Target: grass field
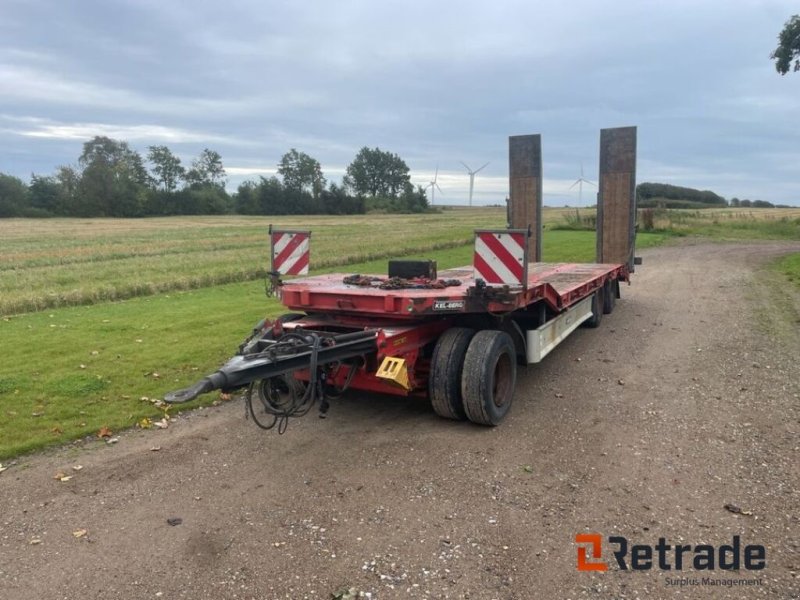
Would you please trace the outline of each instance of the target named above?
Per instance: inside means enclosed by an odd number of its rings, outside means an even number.
[[[695,235],[720,240],[779,239],[800,239],[800,208],[778,209],[754,209],[721,208],[717,209],[691,210],[655,210],[655,229],[675,235]]]
[[[310,229],[314,232],[312,261],[316,268],[332,267],[414,252],[428,252],[470,243],[475,227],[495,227],[505,225],[505,212],[499,208],[469,211],[450,211],[441,214],[328,217],[204,217],[127,220],[104,219],[0,220],[0,314],[7,315],[69,305],[89,304],[177,290],[192,289],[264,277],[269,247],[267,229],[270,222],[281,228]]]
[[[474,228],[503,226],[506,216],[502,209],[450,210],[438,215],[280,218],[209,217],[135,220],[0,220],[0,304],[3,316],[0,327],[4,359],[0,367],[0,459],[95,433],[102,427],[117,430],[163,414],[149,400],[188,384],[215,368],[232,354],[251,326],[264,317],[285,312],[274,299],[266,299],[260,278],[266,269],[267,224],[312,229],[312,266],[315,272],[385,273],[387,257],[402,255],[437,259],[441,268],[470,264]],[[563,210],[545,210],[544,261],[592,261],[594,254],[594,232],[582,231],[555,231],[550,228],[566,214]],[[637,248],[663,243],[672,233],[638,234]],[[187,407],[216,400],[214,394]],[[797,263],[790,262],[787,273],[797,271]]]

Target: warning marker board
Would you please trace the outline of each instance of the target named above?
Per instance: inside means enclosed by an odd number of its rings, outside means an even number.
[[[527,287],[528,255],[528,242],[529,234],[528,230],[482,230],[475,232],[475,244],[473,265],[475,279],[481,279],[488,285],[492,286],[503,285]]]
[[[310,231],[282,231],[270,229],[271,251],[271,270],[281,275],[307,275],[309,271],[310,247]]]

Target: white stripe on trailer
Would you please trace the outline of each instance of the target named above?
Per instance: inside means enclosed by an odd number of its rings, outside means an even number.
[[[285,260],[279,267],[278,270],[281,274],[285,274],[290,273],[300,275],[306,275],[309,271],[309,262],[307,259],[304,266],[300,271],[294,271],[295,265],[309,253],[309,238],[305,237],[303,240]]]
[[[513,273],[512,273],[504,263],[486,244],[480,236],[477,236],[475,246],[475,251],[494,272],[498,276],[501,278],[501,282],[494,282],[492,277],[487,273],[481,273],[477,270],[476,276],[479,276],[490,284],[512,284],[521,285],[522,281]],[[515,240],[506,235],[501,235],[498,240],[512,255],[518,253],[522,250]]]
[[[278,256],[292,238],[292,234],[287,233],[275,232],[274,237],[273,236],[273,252],[275,256]],[[278,237],[277,241],[274,239],[275,237]],[[280,237],[276,236],[277,233]]]

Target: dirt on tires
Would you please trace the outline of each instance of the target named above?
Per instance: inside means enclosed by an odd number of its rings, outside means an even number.
[[[175,599],[426,598],[514,599],[589,598],[800,598],[800,440],[800,297],[788,287],[777,292],[763,264],[782,253],[800,250],[800,243],[721,244],[685,242],[642,252],[645,261],[598,329],[579,329],[539,365],[518,368],[513,407],[501,425],[493,428],[438,418],[427,402],[352,392],[333,404],[326,420],[310,416],[291,421],[285,435],[262,431],[246,420],[240,399],[178,417],[167,430],[123,431],[117,444],[81,443],[18,459],[0,477],[0,598],[11,600],[151,598]],[[766,567],[760,571],[620,570],[606,546],[601,559],[609,564],[607,572],[576,570],[577,533],[623,536],[635,544],[729,544],[733,537],[766,547]]]

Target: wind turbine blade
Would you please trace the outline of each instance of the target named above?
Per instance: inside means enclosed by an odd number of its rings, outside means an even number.
[[[580,178],[579,180],[577,180],[567,189],[572,189],[581,182]]]
[[[471,174],[472,172],[470,168],[465,162],[461,161],[459,161],[461,165],[462,164],[465,167],[468,172],[469,173]]]
[[[438,184],[437,182],[435,185],[435,187],[438,189],[440,193],[440,194],[444,195],[443,194],[441,187]]]
[[[477,173],[483,169],[491,163],[488,162],[486,163],[474,172],[475,173]]]
[[[585,180],[582,180],[586,183],[594,186],[597,187],[597,184],[591,181],[583,179]]]
[[[436,182],[438,178],[438,163],[435,170],[434,182]]]

